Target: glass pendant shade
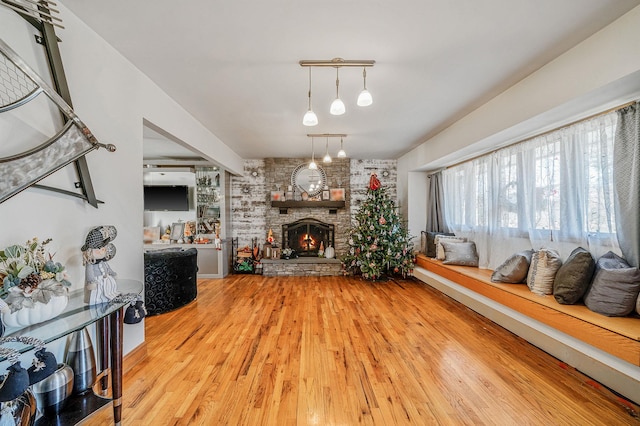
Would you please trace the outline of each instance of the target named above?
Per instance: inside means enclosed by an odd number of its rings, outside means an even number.
[[[340,98],[336,98],[332,103],[330,109],[330,113],[333,115],[342,115],[347,111],[343,102]]]
[[[316,114],[310,109],[305,113],[305,114],[303,118],[303,125],[308,126],[316,126],[318,123],[318,119]]]
[[[333,115],[342,115],[347,111],[343,102],[339,97],[339,81],[338,72],[339,68],[336,68],[336,99],[332,103],[330,107],[330,113]]]
[[[311,104],[311,68],[309,68],[309,79],[308,102],[308,110],[305,114],[303,118],[303,125],[308,126],[314,126],[318,124],[318,120],[317,115],[313,112]]]
[[[325,163],[329,163],[332,162],[332,159],[328,152],[328,139],[327,137],[326,143],[326,147],[325,154],[323,158],[323,162]]]
[[[341,136],[341,140],[340,149],[338,153],[337,152],[337,157],[340,158],[344,158],[346,157],[346,153],[343,148],[343,139]]]
[[[367,91],[366,82],[366,68],[363,68],[363,89],[360,93],[357,100],[357,105],[363,107],[371,105],[373,102],[372,96],[368,90]]]
[[[314,148],[314,140],[312,137],[312,156],[311,161],[309,164],[308,169],[312,170],[316,170],[317,168],[317,163],[316,165],[315,160],[314,155],[315,157]]]
[[[369,91],[365,88],[360,93],[357,100],[357,105],[363,107],[371,105],[373,102],[372,96]]]

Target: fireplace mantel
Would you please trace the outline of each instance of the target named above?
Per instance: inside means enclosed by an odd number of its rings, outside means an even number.
[[[281,208],[312,208],[316,207],[323,208],[345,208],[345,201],[271,201],[271,206]]]

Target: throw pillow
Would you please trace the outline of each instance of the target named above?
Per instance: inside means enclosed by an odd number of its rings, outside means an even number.
[[[553,289],[553,294],[557,302],[561,304],[574,304],[581,300],[588,287],[591,282],[595,268],[595,261],[589,251],[581,247],[577,247],[570,255],[557,272],[554,282]]]
[[[608,316],[626,316],[634,310],[640,291],[640,269],[631,266],[622,258],[612,252],[608,252],[598,259],[593,280],[584,297],[585,305],[592,311]]]
[[[427,246],[427,232],[425,231],[421,231],[421,235],[419,252],[423,254],[426,254]]]
[[[436,235],[435,240],[436,251],[435,252],[435,258],[438,260],[445,260],[445,255],[444,249],[442,246],[441,241],[446,240],[452,242],[466,242],[466,238],[462,237],[450,236],[439,234],[441,235]]]
[[[527,284],[532,293],[542,295],[552,294],[555,275],[562,264],[559,254],[555,250],[547,249],[541,249],[533,254],[531,263],[527,277]]]
[[[504,261],[501,265],[496,268],[492,274],[491,279],[492,282],[516,283],[521,283],[526,280],[530,265],[532,256],[534,252],[533,250],[528,250],[519,252],[512,255]]]
[[[443,260],[443,264],[471,266],[477,267],[479,262],[479,258],[476,250],[476,246],[474,242],[453,242],[445,239],[440,242],[445,252],[445,259]]]
[[[638,299],[637,297],[636,308],[636,312],[639,316],[640,314],[640,293]]]
[[[436,244],[435,240],[436,236],[440,235],[447,236],[456,236],[452,233],[434,232],[428,231],[426,233],[426,240],[425,255],[431,258],[436,258]]]

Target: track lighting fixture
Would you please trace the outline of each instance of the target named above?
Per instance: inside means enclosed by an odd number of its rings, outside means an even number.
[[[339,69],[343,67],[363,67],[363,89],[358,96],[357,101],[357,106],[368,106],[372,104],[373,100],[371,93],[368,90],[366,84],[366,68],[371,67],[375,64],[375,60],[345,60],[341,58],[336,58],[329,60],[303,60],[298,63],[303,67],[332,67],[336,68],[336,97],[329,108],[332,115],[343,115],[346,111],[346,107],[339,95]],[[313,111],[311,105],[311,70],[309,70],[308,109],[303,118],[303,124],[306,126],[314,126],[318,124],[318,117]]]
[[[322,137],[326,138],[325,154],[323,158],[323,163],[328,163],[332,162],[332,158],[328,150],[329,138],[340,138],[340,149],[336,156],[339,158],[346,158],[346,153],[343,148],[343,139],[347,136],[346,134],[324,133],[315,133],[306,135],[312,139],[312,162],[315,167],[312,167],[310,162],[309,169],[316,168],[318,167],[314,160],[314,137]]]

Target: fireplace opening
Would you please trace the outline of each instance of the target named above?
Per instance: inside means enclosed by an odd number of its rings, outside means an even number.
[[[282,234],[283,248],[292,248],[300,256],[306,257],[318,256],[318,252],[322,243],[325,249],[330,244],[335,247],[334,234],[334,225],[311,218],[306,218],[291,223],[282,225]]]

